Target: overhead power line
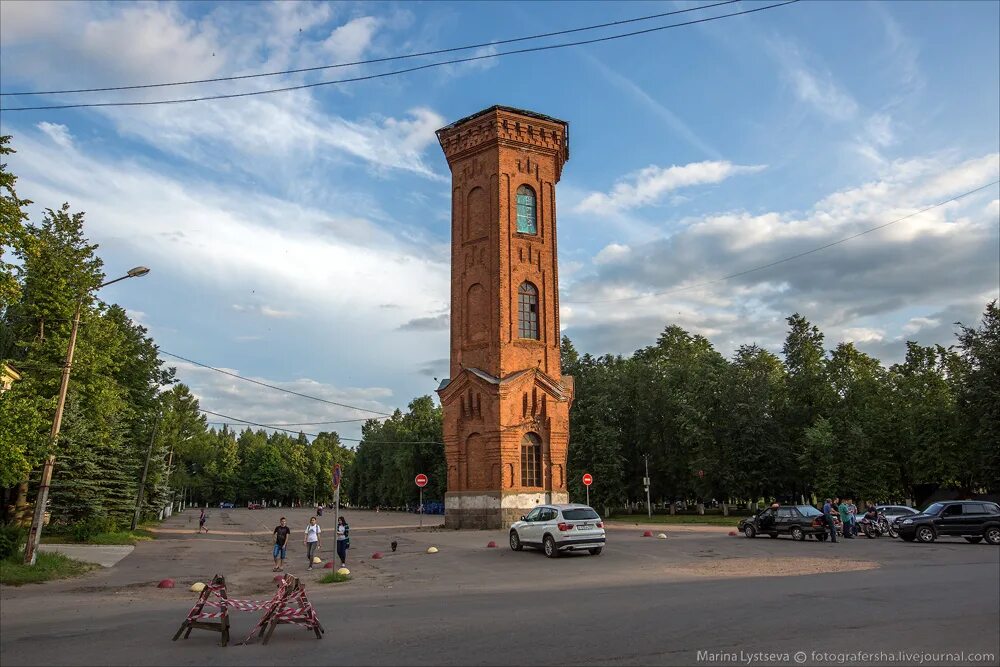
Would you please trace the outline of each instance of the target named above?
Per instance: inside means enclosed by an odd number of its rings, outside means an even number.
[[[387,413],[341,403],[318,397],[294,391],[249,378],[218,368],[160,349],[159,352],[183,361],[220,373],[258,385],[297,396],[349,409],[380,415],[386,417],[390,417],[392,413]]]
[[[558,44],[539,46],[441,61],[382,73],[254,91],[160,100],[121,102],[101,102],[0,108],[0,112],[5,111],[55,110],[62,109],[104,107],[145,106],[190,103],[204,101],[239,98],[284,92],[389,77],[448,65],[492,59],[512,55],[552,50],[611,41],[657,32],[669,29],[704,23],[737,16],[745,15],[793,4],[800,0],[786,0],[786,1],[746,10],[608,36]]]
[[[429,56],[539,39],[651,20],[694,11],[700,11],[723,5],[733,4],[741,0],[725,0],[720,2],[650,15],[539,34],[455,47],[341,63],[251,74],[159,83],[42,91],[23,91],[8,93],[0,92],[0,96],[54,95],[146,89],[223,82],[277,76],[388,62]]]
[[[310,433],[268,425],[238,418],[203,409],[200,409],[201,412],[223,418],[240,424],[244,424],[296,434],[302,433],[304,435],[311,437],[319,437],[319,434]],[[371,444],[438,444],[443,445],[444,443],[433,441],[374,441],[355,438],[343,437],[338,435],[338,439],[343,441],[358,442],[365,442]]]
[[[566,304],[587,304],[610,303],[633,301],[647,298],[667,295],[708,286],[769,268],[822,251],[879,230],[961,199],[995,185],[1000,184],[1000,179],[929,206],[891,221],[869,228],[857,233],[812,249],[791,255],[771,262],[707,281],[670,290],[640,295],[632,297],[579,301],[573,300],[561,301]]]

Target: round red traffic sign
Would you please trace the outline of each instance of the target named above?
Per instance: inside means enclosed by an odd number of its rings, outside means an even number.
[[[582,481],[584,485],[589,487],[593,482],[593,478],[591,474],[587,473],[583,475]]]
[[[419,487],[425,487],[428,483],[428,477],[424,474],[418,474],[415,478],[415,484]]]

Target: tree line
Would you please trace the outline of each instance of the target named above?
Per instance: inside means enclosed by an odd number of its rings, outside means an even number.
[[[653,500],[713,500],[735,502],[763,499],[809,500],[838,494],[873,500],[910,499],[917,501],[941,487],[967,493],[1000,493],[1000,312],[995,301],[988,304],[978,327],[958,325],[958,341],[949,348],[907,342],[905,360],[888,367],[847,341],[827,350],[822,332],[798,313],[787,318],[788,332],[779,356],[754,344],[743,345],[727,360],[705,338],[668,325],[655,343],[627,357],[579,355],[568,338],[562,341],[563,371],[574,376],[578,395],[571,410],[570,483],[572,497],[583,498],[582,472],[594,474],[591,501],[610,507],[646,499],[642,482],[647,455]]]
[[[330,500],[330,473],[335,462],[350,467],[355,453],[341,444],[337,433],[321,433],[310,439],[305,434],[209,428],[197,400],[159,356],[157,346],[144,327],[132,320],[122,307],[102,301],[94,294],[106,279],[103,262],[84,234],[84,213],[73,212],[68,204],[44,211],[41,221],[30,222],[25,208],[33,202],[17,197],[15,176],[0,163],[0,361],[21,375],[8,391],[0,392],[0,483],[5,521],[29,522],[43,460],[51,451],[57,455],[49,502],[53,528],[90,523],[106,529],[120,528],[132,519],[146,455],[151,459],[142,500],[146,519],[174,501],[197,503],[272,501],[286,503]],[[59,441],[51,444],[49,435],[74,314],[79,306],[81,317]],[[0,138],[0,158],[13,152],[8,135]]]

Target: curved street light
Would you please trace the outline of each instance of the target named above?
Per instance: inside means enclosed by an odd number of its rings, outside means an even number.
[[[37,558],[37,546],[40,540],[55,458],[55,447],[60,430],[62,416],[65,404],[80,318],[84,299],[81,297],[78,302],[72,325],[69,343],[63,368],[55,415],[50,435],[49,446],[49,454],[44,463],[40,485],[35,505],[32,523],[25,546],[23,563],[27,565],[34,565]],[[96,289],[130,278],[145,276],[151,270],[146,267],[138,266],[129,270],[126,275],[101,284]]]

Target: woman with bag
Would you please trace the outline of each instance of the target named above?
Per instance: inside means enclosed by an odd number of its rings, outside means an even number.
[[[350,546],[349,531],[349,527],[344,516],[338,517],[337,534],[337,554],[341,562],[341,567],[346,567],[346,560],[347,550]]]
[[[307,548],[308,570],[313,570],[313,560],[320,545],[320,535],[322,531],[317,522],[317,518],[314,516],[310,518],[309,523],[305,530],[304,539],[304,544]]]

